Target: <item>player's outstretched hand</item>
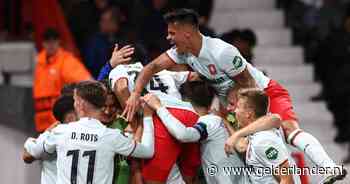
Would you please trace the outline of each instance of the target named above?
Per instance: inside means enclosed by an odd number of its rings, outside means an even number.
[[[118,49],[118,44],[115,44],[115,47],[113,51],[112,56],[109,62],[112,67],[113,68],[117,66],[118,65],[127,63],[133,58],[131,57],[134,53],[134,49],[131,45],[127,45],[123,47],[120,49]]]
[[[140,95],[133,92],[130,96],[126,102],[126,106],[122,115],[123,116],[125,117],[126,114],[127,121],[130,122],[132,121],[135,114],[139,108],[140,106]]]
[[[158,110],[161,106],[161,103],[158,97],[155,95],[151,93],[148,94],[143,97],[143,101],[150,107],[154,110]]]

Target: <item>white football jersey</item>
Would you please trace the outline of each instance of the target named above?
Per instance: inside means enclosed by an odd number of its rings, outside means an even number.
[[[125,156],[129,156],[136,149],[136,142],[130,138],[127,138],[121,131],[114,129],[110,129],[105,126],[98,120],[90,118],[81,118],[80,120],[74,123],[59,125],[50,132],[50,136],[45,139],[43,148],[45,152],[50,153],[57,152],[57,184],[86,183],[107,184],[112,183],[113,175],[114,155],[117,153]]]
[[[56,184],[57,176],[57,156],[55,155],[51,156],[51,157],[44,160],[42,160],[41,165],[42,165],[41,172],[41,184]]]
[[[186,82],[190,73],[189,71],[179,72],[175,72],[164,70],[159,72],[152,77],[149,83],[145,87],[148,92],[156,93],[161,92],[175,97],[181,100],[181,95],[178,89],[182,84]],[[109,79],[113,90],[116,81],[122,78],[126,78],[128,81],[128,87],[130,92],[134,90],[136,78],[143,68],[142,63],[134,63],[136,64],[119,65],[112,70],[109,75]]]
[[[41,184],[55,184],[56,182],[57,172],[56,161],[57,163],[57,158],[56,154],[49,155],[41,154],[37,154],[43,152],[41,151],[43,147],[43,142],[46,137],[49,134],[45,133],[42,133],[37,139],[29,138],[27,139],[24,145],[24,146],[28,153],[36,158],[41,160]]]
[[[229,173],[225,173],[224,168],[225,167],[229,168],[234,167],[244,167],[243,161],[239,158],[237,153],[227,156],[224,150],[224,145],[229,136],[227,131],[224,125],[223,119],[217,115],[209,115],[201,116],[198,120],[198,124],[205,124],[207,132],[207,138],[202,138],[201,143],[201,147],[202,167],[206,177],[207,183],[221,183],[244,184],[249,184],[248,177],[245,175],[236,175]],[[214,164],[218,169],[217,174],[213,175],[208,174],[208,169],[213,166]]]
[[[248,176],[253,184],[267,183],[270,184],[278,184],[272,173],[270,174],[262,172],[261,168],[277,168],[281,164],[287,160],[290,167],[295,167],[295,163],[291,156],[289,151],[283,140],[283,138],[279,130],[275,129],[271,129],[273,130],[261,131],[249,136],[249,142],[248,147],[246,153],[246,164],[252,168],[255,171]],[[299,175],[293,175],[294,181],[295,184],[299,184],[301,183]]]
[[[227,96],[227,90],[234,86],[234,82],[231,78],[242,72],[247,67],[249,72],[255,80],[259,88],[263,89],[267,87],[270,79],[267,77],[260,71],[247,62],[241,55],[237,48],[219,39],[210,37],[202,36],[202,47],[200,51],[199,56],[197,57],[189,53],[183,54],[178,54],[175,46],[167,51],[168,56],[175,62],[179,64],[188,64],[191,68],[202,76],[204,80],[208,81],[212,87],[216,90],[217,95],[223,97]]]

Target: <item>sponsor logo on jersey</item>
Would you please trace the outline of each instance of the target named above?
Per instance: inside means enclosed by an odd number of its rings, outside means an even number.
[[[278,155],[278,151],[277,149],[273,147],[269,147],[265,152],[266,156],[269,160],[273,160],[277,159]]]
[[[240,68],[243,64],[242,58],[239,56],[235,56],[232,62],[233,62],[233,65],[235,69],[236,69]]]
[[[216,75],[217,73],[216,68],[214,64],[211,64],[207,66],[211,75]]]

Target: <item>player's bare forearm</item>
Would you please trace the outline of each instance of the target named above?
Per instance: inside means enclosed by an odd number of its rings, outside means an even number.
[[[129,98],[130,94],[128,87],[128,83],[127,79],[121,79],[117,80],[114,88],[114,92],[123,110],[125,108],[127,99]]]
[[[286,173],[287,170],[288,172],[289,164],[288,160],[287,159],[284,163],[279,166],[279,170],[278,174],[274,175],[274,176],[280,184],[294,184],[293,175],[289,173]]]
[[[279,128],[281,125],[281,119],[279,115],[277,114],[268,114],[270,115],[266,115],[258,119],[249,125],[237,131],[236,134],[240,137],[248,136],[248,135],[261,131],[268,130],[274,128]]]
[[[132,128],[134,131],[134,140],[138,142],[141,142],[143,131],[143,126],[142,119],[138,117],[138,118],[135,119],[136,122],[132,122],[131,124]]]
[[[157,68],[156,64],[150,63],[144,68],[143,69],[138,76],[136,81],[135,86],[134,93],[140,95],[142,91],[147,84],[150,80],[153,75],[153,74],[157,73]]]
[[[169,57],[166,53],[164,53],[158,57],[150,63],[144,67],[138,76],[137,80],[136,81],[135,88],[134,92],[137,94],[141,94],[142,91],[147,84],[150,80],[152,76],[156,73],[160,71],[171,67],[175,65],[175,64]]]
[[[235,80],[235,85],[237,89],[246,88],[255,88],[257,87],[256,83],[254,79],[249,72],[247,68],[245,68],[244,71],[237,75],[238,76],[233,77],[234,82]]]

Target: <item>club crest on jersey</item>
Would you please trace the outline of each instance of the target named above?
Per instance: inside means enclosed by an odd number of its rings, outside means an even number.
[[[216,75],[217,73],[216,68],[214,64],[211,64],[207,66],[211,75]]]

